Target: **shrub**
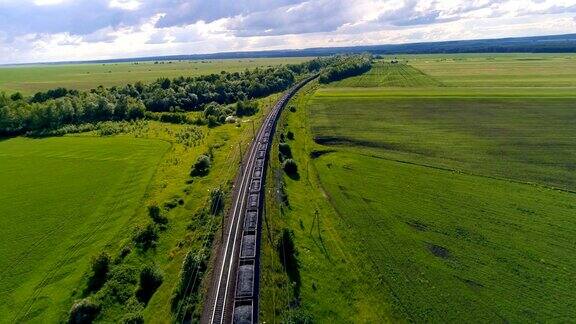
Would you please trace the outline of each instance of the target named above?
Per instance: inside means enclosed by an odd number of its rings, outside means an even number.
[[[117,259],[120,260],[124,259],[132,250],[130,246],[129,245],[125,245],[121,250],[119,254]]]
[[[23,99],[23,95],[19,92],[15,92],[17,93],[13,93],[10,97],[11,100],[14,101],[22,100]]]
[[[184,113],[159,113],[159,120],[162,122],[176,124],[186,124],[190,123],[188,118],[186,114]]]
[[[294,106],[290,106],[290,111],[292,112],[296,112],[296,107]]]
[[[91,323],[97,317],[100,310],[100,305],[94,302],[89,298],[85,298],[74,303],[70,311],[68,323],[73,324],[87,323]]]
[[[143,249],[147,249],[156,245],[156,243],[159,237],[158,232],[158,227],[154,224],[149,224],[144,228],[138,228],[133,236],[133,240],[135,244],[139,247]]]
[[[212,215],[216,215],[220,213],[224,208],[224,193],[220,188],[216,188],[211,191],[210,196],[210,212]]]
[[[289,229],[285,228],[282,230],[282,234],[277,243],[276,247],[279,257],[280,261],[290,280],[293,284],[294,294],[298,297],[299,293],[301,284],[301,279],[299,270],[298,253],[295,244],[295,239],[294,232]]]
[[[120,303],[125,305],[133,296],[135,287],[137,283],[137,270],[131,266],[123,264],[116,266],[110,271],[109,278],[103,288],[99,291],[97,295],[99,299],[103,304],[107,305],[115,303]]]
[[[208,116],[207,119],[207,124],[209,128],[213,128],[219,125],[218,119],[214,116]]]
[[[255,114],[258,110],[258,102],[254,101],[246,100],[241,100],[237,102],[236,107],[235,113],[238,117],[247,116],[251,116]]]
[[[91,276],[88,281],[87,292],[91,292],[99,290],[103,286],[106,281],[107,276],[110,268],[111,257],[106,252],[102,252],[97,256],[92,258],[91,263],[92,272]]]
[[[155,223],[164,225],[168,223],[168,221],[167,217],[163,215],[160,208],[156,205],[150,205],[152,206],[148,206],[148,211],[149,215],[153,221]]]
[[[160,270],[156,266],[146,265],[140,273],[139,287],[136,293],[136,296],[141,303],[147,304],[150,299],[155,292],[162,283],[163,281],[163,276]]]
[[[179,281],[173,292],[172,299],[172,310],[177,311],[180,305],[184,303],[184,299],[194,297],[194,295],[199,288],[203,273],[206,269],[206,265],[208,256],[205,250],[200,250],[196,251],[189,251],[183,261],[179,277]],[[185,309],[184,312],[186,317],[186,313],[191,312],[191,309]],[[191,300],[186,300],[187,302]]]
[[[286,159],[283,164],[283,168],[285,172],[289,175],[296,175],[298,172],[298,168],[296,162],[292,159]]]
[[[184,205],[184,200],[183,198],[175,197],[170,200],[165,202],[164,204],[164,208],[169,210],[174,208],[178,206],[179,205]]]
[[[288,131],[286,136],[288,140],[294,140],[294,133],[292,131]]]
[[[292,156],[291,148],[290,148],[289,144],[285,143],[280,143],[279,146],[279,152],[286,158],[291,158]]]
[[[197,159],[194,165],[190,174],[192,176],[204,176],[208,174],[211,166],[211,160],[209,156],[208,155],[202,154]]]
[[[314,323],[314,319],[311,313],[306,310],[299,307],[294,307],[296,308],[291,308],[283,312],[282,317],[282,323],[289,324],[309,324]]]
[[[135,312],[133,313],[129,313],[123,316],[122,320],[120,321],[124,324],[144,324],[144,319],[143,315],[139,312]]]

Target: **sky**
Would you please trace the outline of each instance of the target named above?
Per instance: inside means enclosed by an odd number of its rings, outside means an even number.
[[[258,0],[0,0],[0,64],[102,59],[182,54],[198,54],[219,52],[306,48],[359,45],[396,44],[400,43],[576,33],[576,0]]]

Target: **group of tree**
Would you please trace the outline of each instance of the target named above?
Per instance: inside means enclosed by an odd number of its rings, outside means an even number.
[[[323,83],[327,83],[362,74],[370,70],[372,65],[372,57],[368,53],[363,55],[341,56],[340,59],[323,70],[319,78],[319,82]]]
[[[93,123],[112,120],[135,120],[157,112],[182,113],[192,111],[204,111],[205,122],[213,126],[224,123],[226,117],[233,115],[242,116],[254,114],[258,108],[253,99],[262,97],[285,90],[293,84],[300,76],[325,70],[322,74],[321,80],[341,77],[351,73],[358,73],[358,69],[365,69],[364,64],[369,63],[365,56],[337,56],[314,59],[303,63],[253,69],[242,72],[227,72],[193,77],[161,78],[149,84],[140,82],[107,88],[101,86],[89,91],[81,91],[59,88],[37,93],[31,97],[27,98],[18,93],[10,96],[0,92],[0,136],[12,136],[40,130],[54,129],[71,124]],[[236,108],[230,105],[236,102]]]

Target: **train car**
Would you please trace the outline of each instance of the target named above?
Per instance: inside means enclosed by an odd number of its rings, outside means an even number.
[[[244,234],[242,237],[240,251],[240,258],[243,259],[254,259],[256,256],[256,233],[244,232]]]
[[[264,150],[259,150],[258,152],[257,150],[256,157],[259,158],[264,158],[266,155],[266,151]]]
[[[253,302],[250,298],[249,300],[239,300],[235,302],[232,319],[232,324],[253,324],[255,321],[253,312],[254,312]]]
[[[252,179],[250,183],[250,188],[249,186],[250,192],[256,193],[260,192],[261,186],[261,180],[259,179]]]
[[[260,158],[262,159],[256,159],[255,163],[255,167],[259,168],[263,168],[264,164],[264,159]]]
[[[258,211],[256,210],[249,210],[245,212],[244,222],[244,226],[243,230],[246,232],[255,232],[257,228],[258,220]]]
[[[255,265],[255,260],[240,260],[237,273],[236,289],[235,296],[237,299],[244,298],[252,298],[254,294]]]
[[[257,210],[259,207],[259,193],[250,193],[248,197],[248,209],[253,210]]]
[[[263,168],[261,167],[254,167],[252,177],[256,179],[260,179],[262,178]]]

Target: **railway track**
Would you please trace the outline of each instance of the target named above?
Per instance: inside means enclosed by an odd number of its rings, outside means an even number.
[[[261,227],[264,197],[264,187],[267,161],[271,146],[271,139],[280,113],[292,96],[303,86],[318,76],[316,75],[299,82],[287,91],[276,103],[264,121],[247,151],[234,187],[232,203],[224,230],[224,237],[216,258],[212,282],[206,300],[201,322],[214,324],[233,323],[249,324],[258,322],[259,274],[259,255],[261,236]]]

